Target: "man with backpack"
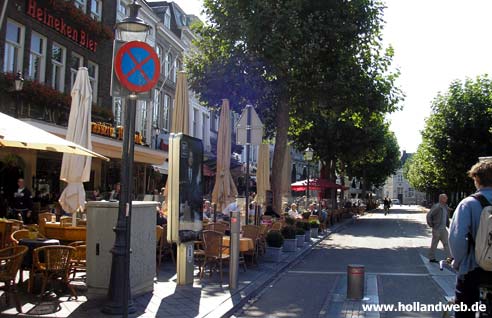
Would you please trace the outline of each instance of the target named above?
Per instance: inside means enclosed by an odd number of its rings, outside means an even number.
[[[436,249],[440,240],[442,244],[447,258],[450,259],[451,255],[449,248],[448,239],[448,232],[446,228],[449,226],[449,218],[448,214],[449,210],[447,203],[448,198],[446,194],[439,194],[439,202],[434,205],[427,214],[426,219],[427,219],[427,223],[432,229],[432,237],[431,246],[429,252],[429,262],[439,263],[438,262],[435,257]]]
[[[488,253],[492,253],[487,247],[492,221],[488,221],[491,209],[486,207],[492,202],[492,161],[488,160],[479,162],[472,167],[468,173],[473,180],[478,191],[473,195],[462,200],[457,207],[453,216],[450,227],[449,239],[449,243],[452,255],[454,257],[453,266],[458,272],[456,287],[456,304],[466,304],[470,309],[473,304],[478,302],[480,297],[479,290],[479,284],[492,284],[492,259],[486,257]],[[462,318],[475,317],[475,312],[456,312],[455,318]]]

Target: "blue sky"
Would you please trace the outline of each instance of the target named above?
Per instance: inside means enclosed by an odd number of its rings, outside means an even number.
[[[391,128],[396,134],[401,149],[411,153],[416,150],[421,140],[420,131],[424,128],[425,118],[429,116],[431,102],[438,92],[445,92],[452,80],[470,78],[486,73],[492,73],[492,20],[490,16],[492,9],[492,0],[386,0],[384,40],[386,45],[390,44],[395,48],[394,66],[400,69],[401,75],[397,83],[407,96],[402,105],[404,110],[387,116],[391,123]],[[185,12],[201,16],[202,0],[175,0]]]

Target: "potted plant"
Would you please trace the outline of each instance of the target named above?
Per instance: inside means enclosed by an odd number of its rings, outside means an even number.
[[[284,240],[283,236],[277,231],[271,231],[267,233],[266,237],[266,241],[267,245],[265,253],[265,261],[276,262],[278,262],[280,259],[282,247]]]
[[[305,230],[301,227],[296,227],[296,233],[297,247],[298,247],[302,248],[304,244],[305,238]]]
[[[303,228],[305,231],[305,242],[310,243],[311,241],[311,231],[310,233],[311,226],[309,222],[303,222]]]
[[[296,224],[296,220],[294,218],[290,217],[286,217],[285,219],[285,223],[289,226],[294,226]]]
[[[297,247],[296,232],[295,227],[290,225],[283,228],[282,227],[281,233],[284,239],[283,251],[286,252],[295,252]]]
[[[318,220],[314,220],[309,222],[311,229],[311,237],[313,238],[317,238],[318,236],[318,232],[320,224]]]

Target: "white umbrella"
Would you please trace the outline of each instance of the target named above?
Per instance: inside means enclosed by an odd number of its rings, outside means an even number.
[[[88,149],[92,149],[90,124],[91,121],[92,90],[90,84],[87,68],[81,67],[78,71],[74,85],[71,94],[72,99],[66,139],[73,142],[80,144]],[[90,180],[91,158],[70,154],[64,154],[61,169],[60,180],[64,181],[68,183],[61,195],[59,201],[64,210],[73,214],[73,221],[72,225],[75,226],[76,210],[83,210],[85,206],[85,193],[83,183]]]
[[[75,154],[84,156],[97,157],[109,161],[109,159],[97,153],[83,147],[77,144],[63,139],[59,137],[34,126],[0,112],[0,148],[5,147],[9,147],[29,149]]]

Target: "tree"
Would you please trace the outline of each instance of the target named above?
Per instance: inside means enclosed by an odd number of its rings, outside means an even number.
[[[389,62],[384,55],[379,55],[379,46],[383,5],[375,0],[332,1],[264,0],[238,1],[232,0],[204,0],[205,12],[209,18],[209,24],[198,29],[201,38],[197,44],[200,54],[193,56],[187,64],[190,72],[190,81],[194,90],[201,93],[201,99],[211,106],[220,105],[220,99],[229,98],[234,108],[238,109],[250,101],[263,117],[269,132],[275,135],[274,162],[281,162],[285,156],[290,123],[289,116],[294,111],[305,113],[316,111],[320,107],[327,109],[347,107],[346,93],[351,91],[352,83],[364,88],[389,85],[388,81],[368,81],[363,79],[371,78],[376,79],[381,74],[371,72],[373,66],[384,66]],[[272,182],[275,209],[280,210],[282,165],[273,165]],[[360,94],[359,99],[371,100],[372,94]]]
[[[465,195],[474,191],[474,186],[471,179],[467,176],[467,172],[473,164],[477,162],[479,157],[492,154],[492,81],[485,75],[477,77],[475,80],[467,79],[463,82],[458,80],[452,82],[446,94],[438,94],[432,104],[432,112],[422,132],[422,141],[413,160],[411,161],[407,174],[412,186],[418,189],[451,192],[452,198],[455,202]]]

